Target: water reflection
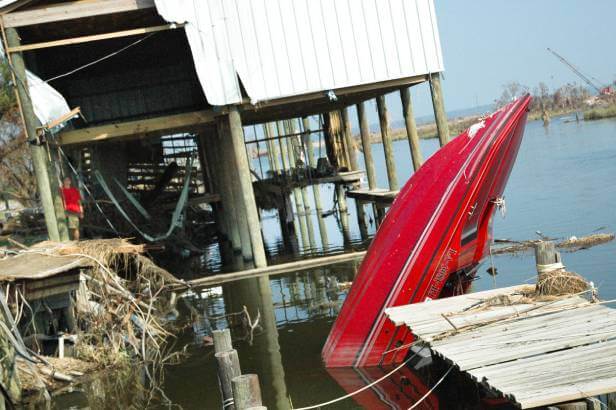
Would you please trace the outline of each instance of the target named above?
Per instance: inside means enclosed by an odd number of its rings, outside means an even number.
[[[298,407],[330,400],[374,381],[392,369],[327,370],[322,367],[320,351],[356,272],[355,264],[343,264],[314,270],[232,283],[219,287],[188,292],[178,304],[178,331],[174,340],[179,349],[187,345],[187,358],[180,365],[167,367],[165,374],[164,391],[171,400],[186,409],[220,408],[221,403],[212,349],[203,342],[210,329],[231,327],[243,372],[259,373],[265,404],[270,408]],[[495,236],[521,240],[533,238],[536,229],[555,237],[582,236],[604,225],[608,231],[616,230],[616,214],[612,211],[616,198],[616,185],[612,183],[616,168],[616,146],[612,138],[616,132],[616,121],[610,120],[576,124],[562,124],[554,119],[547,137],[541,123],[530,123],[506,192],[508,214],[504,220],[498,215],[495,220]],[[349,200],[349,239],[345,240],[341,229],[342,223],[335,214],[321,219],[317,214],[333,208],[334,188],[325,186],[319,190],[323,209],[319,211],[313,203],[304,217],[312,221],[314,236],[311,241],[307,222],[307,249],[301,238],[301,229],[296,230],[296,250],[290,253],[284,245],[276,212],[262,215],[268,253],[276,263],[315,254],[339,252],[364,246],[354,203]],[[327,407],[334,409],[365,408],[405,408],[432,388],[447,368],[429,366],[418,369],[406,368],[355,397]],[[606,299],[616,298],[616,284],[611,273],[616,265],[616,242],[583,251],[562,255],[568,268],[582,274],[599,286],[600,296]],[[464,378],[452,373],[438,389],[422,403],[423,408],[506,408],[506,404],[497,401],[464,382]],[[130,387],[105,387],[105,383],[119,381],[122,377],[107,379],[103,376],[96,379],[96,392],[83,387],[82,392],[56,398],[55,408],[104,408],[111,402],[118,408],[129,407],[137,396]],[[473,284],[476,291],[522,283],[533,278],[535,269],[532,254],[515,256],[504,255],[493,258],[499,273],[495,280],[486,273]],[[395,149],[399,180],[406,180],[412,170],[407,142],[398,141]],[[213,249],[209,255],[196,262],[194,267],[186,267],[186,261],[172,271],[185,277],[203,275],[205,263],[218,258]],[[259,312],[260,320],[251,340],[239,313],[245,305],[253,321]],[[426,157],[436,149],[438,141],[422,141],[422,148]],[[382,177],[381,187],[387,184],[383,163],[376,163]],[[374,145],[375,158],[381,158],[381,145]],[[371,207],[366,207],[367,219],[374,218]],[[130,379],[138,386],[139,374]],[[374,224],[368,227],[369,236],[374,233]]]

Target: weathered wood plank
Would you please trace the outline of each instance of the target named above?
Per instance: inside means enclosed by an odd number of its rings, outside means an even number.
[[[101,34],[91,35],[37,43],[23,45],[15,47],[11,47],[6,50],[10,53],[28,51],[46,48],[65,46],[84,43],[132,36],[145,34],[162,31],[171,30],[184,27],[184,24],[167,24],[150,27],[146,27],[128,30],[119,31]]]
[[[59,140],[61,145],[67,145],[89,143],[101,141],[106,141],[119,138],[138,137],[149,135],[155,136],[162,132],[167,132],[173,130],[186,130],[214,122],[216,117],[222,113],[209,110],[200,111],[178,114],[158,117],[149,119],[130,121],[66,131],[59,134]]]
[[[98,0],[85,2],[81,1],[76,1],[28,10],[12,12],[3,16],[4,24],[5,28],[42,24],[88,17],[126,12],[154,7],[154,0]]]
[[[246,270],[237,272],[223,273],[187,281],[183,284],[173,284],[173,289],[179,289],[193,287],[202,287],[215,285],[239,280],[267,275],[270,276],[310,269],[317,267],[340,263],[359,261],[365,256],[366,251],[359,251],[357,252],[346,253],[330,256],[313,258],[259,268]]]
[[[385,313],[398,325],[407,325],[420,340],[427,341],[434,354],[466,372],[472,379],[498,393],[515,401],[522,409],[579,399],[616,390],[616,311],[602,304],[592,303],[578,295],[556,300],[539,302],[521,298],[520,290],[527,292],[531,289],[511,287],[388,309]],[[501,304],[484,302],[499,295],[506,295]]]

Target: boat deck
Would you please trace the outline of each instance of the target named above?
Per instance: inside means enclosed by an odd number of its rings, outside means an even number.
[[[536,301],[525,296],[534,291],[534,286],[524,285],[481,292],[387,309],[386,313],[396,326],[407,326],[420,342],[427,344],[434,354],[496,393],[507,398],[521,408],[531,408],[569,401],[616,391],[616,310],[599,303],[594,303],[580,296],[571,296],[553,300]]]

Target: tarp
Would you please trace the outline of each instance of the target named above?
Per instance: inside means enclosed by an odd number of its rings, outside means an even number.
[[[63,96],[56,90],[33,73],[26,69],[26,80],[34,111],[41,124],[45,124],[62,116],[70,112],[69,105]],[[6,58],[1,41],[0,44],[0,61]],[[6,5],[10,4],[11,0],[3,2],[0,0],[0,8]]]
[[[323,0],[155,0],[158,13],[169,22],[184,23],[197,73],[208,102],[213,105],[235,104],[241,101],[241,83],[253,103],[289,96],[298,95],[443,71],[442,56],[433,0]]]
[[[26,71],[27,81],[30,95],[34,111],[41,124],[46,124],[67,114],[71,111],[67,102],[61,94],[47,83],[42,80],[30,71]]]

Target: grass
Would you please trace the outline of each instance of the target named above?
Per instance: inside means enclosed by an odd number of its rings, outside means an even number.
[[[588,110],[584,112],[584,120],[596,120],[605,118],[616,117],[616,105],[612,105],[607,107],[601,107]]]

